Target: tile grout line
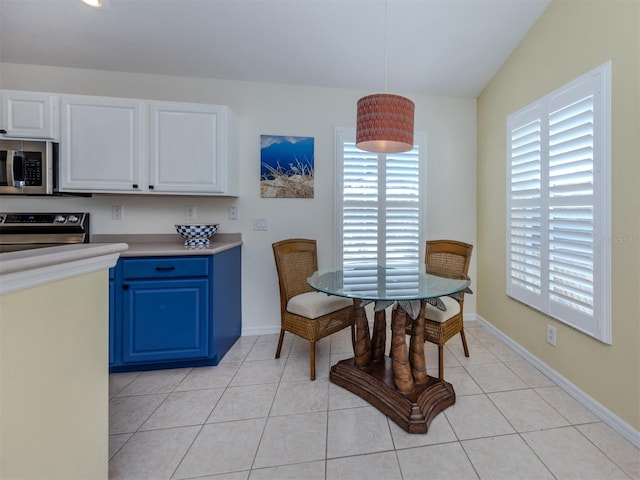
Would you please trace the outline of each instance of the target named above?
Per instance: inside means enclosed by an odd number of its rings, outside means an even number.
[[[185,449],[184,453],[169,476],[169,480],[174,478],[177,472],[187,456],[190,450],[193,446],[207,423],[207,421],[210,417],[211,414],[220,401],[222,397],[228,388],[228,383],[227,385],[207,416],[190,443]],[[189,372],[175,388],[174,386],[174,392],[177,387],[184,382],[184,381],[193,370],[192,368]],[[233,378],[233,377],[229,381],[230,384]],[[186,390],[189,391],[196,391],[194,390]]]
[[[209,418],[224,395],[228,390],[233,380],[244,363],[251,350],[255,345],[257,339],[252,343],[251,347],[237,367],[234,373],[227,383],[218,399],[206,418],[198,431],[194,436],[193,440],[189,444],[180,460],[169,477],[169,480],[174,478],[179,468],[182,464],[201,433],[206,425]],[[187,374],[179,384],[174,389],[178,387],[186,379],[189,374]],[[189,373],[194,370],[192,368]],[[194,391],[193,389],[188,391]]]
[[[251,476],[251,473],[254,469],[255,464],[260,447],[264,438],[264,434],[265,434],[273,406],[278,393],[286,365],[290,357],[291,349],[293,346],[293,340],[286,353],[284,364],[277,385],[271,404],[265,418],[264,425],[261,433],[257,443],[255,452],[249,468],[249,476]],[[279,360],[282,360],[282,351]],[[247,354],[247,357],[250,353],[250,350]],[[275,358],[275,351],[274,353],[274,360]],[[284,344],[284,338],[283,341]]]

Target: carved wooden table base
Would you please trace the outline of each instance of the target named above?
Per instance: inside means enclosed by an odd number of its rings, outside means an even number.
[[[371,339],[365,309],[360,300],[354,300],[356,315],[353,338],[354,342],[354,358],[341,361],[331,368],[330,380],[361,397],[390,418],[408,433],[426,433],[431,420],[439,413],[455,403],[455,393],[452,385],[440,379],[427,375],[424,353],[424,318],[425,300],[421,301],[420,313],[413,324],[409,348],[407,348],[405,329],[407,313],[400,305],[392,312],[391,330],[392,334],[391,351],[389,357],[384,356],[386,337],[386,319],[384,310],[375,313],[373,332]]]

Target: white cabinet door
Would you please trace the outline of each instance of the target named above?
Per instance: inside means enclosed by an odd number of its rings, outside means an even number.
[[[144,180],[145,144],[143,140],[144,114],[144,103],[138,100],[87,96],[63,95],[61,100],[62,108],[62,131],[60,149],[60,191],[101,192],[119,192],[136,193],[145,190]]]
[[[150,129],[149,136],[149,189],[158,193],[209,194],[235,194],[237,189],[230,182],[228,161],[230,150],[229,134],[233,113],[225,106],[185,103],[151,102],[149,106]]]
[[[5,137],[26,138],[58,139],[58,124],[59,96],[46,93],[21,91],[1,90],[0,95],[0,130],[5,131],[0,136]]]

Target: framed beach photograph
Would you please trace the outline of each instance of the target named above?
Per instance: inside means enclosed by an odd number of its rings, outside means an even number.
[[[260,197],[265,198],[314,198],[314,137],[285,136],[271,135],[261,135],[260,162]]]

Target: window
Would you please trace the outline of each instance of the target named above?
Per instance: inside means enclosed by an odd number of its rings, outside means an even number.
[[[421,179],[423,160],[423,135],[414,135],[415,146],[411,151],[392,154],[380,154],[362,151],[355,147],[355,129],[336,129],[336,229],[337,235],[336,264],[355,262],[369,262],[379,264],[419,263],[423,248],[423,231],[422,224],[424,201],[422,190],[424,183]]]
[[[610,219],[611,215],[610,184],[610,64],[609,62],[517,112],[507,117],[507,295],[606,343],[611,343],[610,270]]]

